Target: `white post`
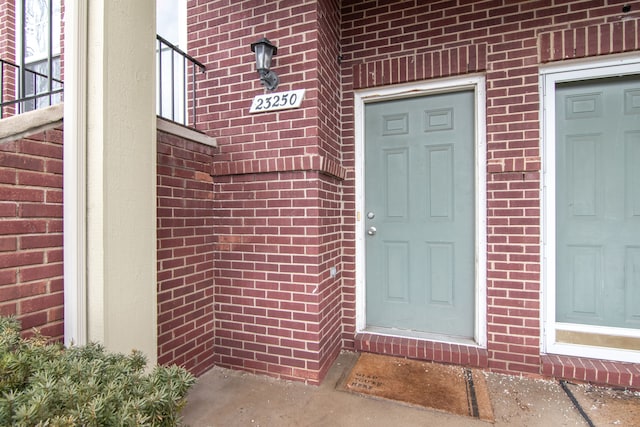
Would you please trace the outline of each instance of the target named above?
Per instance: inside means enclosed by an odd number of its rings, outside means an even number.
[[[108,350],[129,353],[133,348],[142,351],[153,365],[157,359],[156,172],[155,52],[155,0],[118,1],[92,0],[88,7],[87,84],[87,275],[88,340],[103,342]]]
[[[65,345],[84,345],[87,340],[86,277],[86,116],[87,50],[87,0],[76,0],[66,3],[65,20],[65,78],[66,82],[64,96],[64,140],[63,149],[64,173],[63,178],[64,230],[64,327]]]

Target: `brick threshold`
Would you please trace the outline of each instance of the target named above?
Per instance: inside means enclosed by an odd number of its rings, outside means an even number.
[[[640,364],[634,363],[609,361],[579,357],[548,354],[541,355],[542,373],[545,376],[612,387],[618,387],[629,389],[640,390]]]
[[[488,351],[482,348],[451,343],[446,343],[417,338],[399,337],[370,333],[358,333],[355,338],[355,347],[356,351],[375,353],[420,360],[461,365],[482,368],[488,368]]]

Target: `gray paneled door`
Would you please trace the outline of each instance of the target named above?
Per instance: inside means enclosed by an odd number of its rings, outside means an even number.
[[[475,300],[475,155],[474,91],[464,91],[371,103],[365,105],[365,210],[364,215],[366,238],[366,327],[387,328],[469,338],[474,338]]]
[[[588,82],[558,84],[556,88],[556,230],[557,247],[556,286],[556,321],[591,325],[632,328],[640,328],[640,76],[601,79]]]

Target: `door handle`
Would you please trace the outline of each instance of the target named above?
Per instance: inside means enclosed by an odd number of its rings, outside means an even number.
[[[376,227],[372,226],[367,230],[367,234],[371,236],[375,235],[377,231]]]

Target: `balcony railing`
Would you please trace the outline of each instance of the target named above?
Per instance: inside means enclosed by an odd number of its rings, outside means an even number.
[[[157,34],[157,48],[156,52],[157,60],[157,114],[161,117],[196,129],[196,113],[197,101],[196,92],[198,72],[203,73],[207,70],[204,65],[162,37]]]
[[[57,104],[62,101],[63,85],[63,81],[39,72],[22,67],[10,61],[0,59],[0,118],[10,115],[14,115],[46,106]],[[15,96],[20,92],[24,94],[21,96]]]
[[[197,76],[205,72],[206,68],[203,64],[160,36],[157,36],[157,82],[156,86],[157,100],[157,115],[164,118],[186,126],[196,127],[196,114],[197,100],[196,96]],[[63,93],[63,81],[39,72],[24,68],[10,61],[0,59],[0,118],[21,113],[61,102]]]

